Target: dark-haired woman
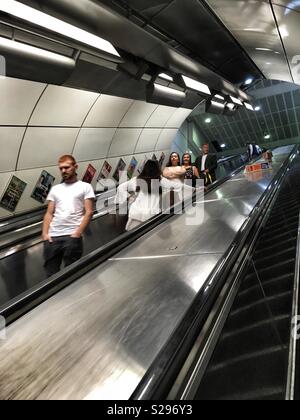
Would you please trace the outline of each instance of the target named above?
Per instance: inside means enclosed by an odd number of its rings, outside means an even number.
[[[126,230],[129,231],[137,227],[143,223],[161,212],[160,197],[160,190],[161,172],[158,161],[148,160],[145,165],[143,170],[139,176],[134,178],[127,182],[121,184],[118,188],[115,202],[120,205],[129,202],[128,221],[126,226]]]
[[[193,181],[192,182],[193,187],[197,186],[196,185],[196,180],[200,178],[198,169],[197,168],[197,167],[192,165],[192,158],[190,154],[189,153],[185,153],[183,156],[182,161],[182,165],[185,169],[186,171],[185,175],[185,179]]]
[[[163,172],[164,179],[165,178],[169,180],[179,181],[181,183],[183,182],[186,172],[185,168],[181,167],[180,157],[178,153],[174,152],[170,155],[169,161],[166,167]]]

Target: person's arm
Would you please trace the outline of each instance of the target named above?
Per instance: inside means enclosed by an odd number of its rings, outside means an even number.
[[[176,167],[172,167],[172,170],[169,168],[168,167],[164,169],[163,174],[164,177],[168,179],[175,179],[179,177],[184,176],[186,172],[186,169],[180,166]]]
[[[52,243],[52,239],[49,234],[49,230],[51,222],[52,222],[55,210],[55,202],[53,201],[49,201],[47,211],[44,217],[42,235],[42,237],[44,241],[48,241],[51,243]]]
[[[84,217],[80,225],[76,230],[71,236],[73,238],[80,238],[88,226],[93,216],[94,210],[94,199],[92,198],[88,198],[90,199],[85,199],[84,204],[85,212]]]
[[[195,166],[193,167],[194,175],[195,177],[200,178],[200,176],[198,168]]]

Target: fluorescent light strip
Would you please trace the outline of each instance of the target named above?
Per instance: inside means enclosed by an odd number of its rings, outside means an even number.
[[[185,97],[185,93],[181,91],[160,85],[155,83],[154,85],[156,89],[161,91],[163,93],[175,95],[181,98],[183,98]]]
[[[214,96],[214,98],[219,99],[224,101],[226,99],[222,96],[217,94],[217,95]]]
[[[167,74],[163,73],[159,74],[159,77],[163,79],[168,81],[173,82],[174,80],[172,77]]]
[[[245,107],[249,110],[254,111],[254,109],[252,105],[248,103],[244,102]]]
[[[232,110],[236,107],[235,106],[233,103],[227,103],[226,106],[227,107]]]
[[[212,100],[211,103],[213,106],[218,107],[224,109],[225,105],[226,104],[222,104],[218,102],[216,102]]]
[[[0,37],[0,47],[9,48],[7,49],[13,50],[17,52],[26,52],[34,55],[38,57],[45,58],[54,62],[63,64],[68,65],[75,66],[75,61],[71,58],[61,55],[45,50],[25,44]]]
[[[111,43],[99,37],[77,27],[35,9],[14,0],[1,0],[0,5],[0,11],[10,14],[16,17],[52,31],[90,46],[113,55],[121,57]]]
[[[236,105],[241,105],[242,106],[243,105],[242,101],[232,96],[230,96],[231,99],[233,103],[238,104]]]
[[[185,84],[188,88],[192,89],[205,94],[211,95],[211,92],[208,86],[202,83],[185,76],[182,76]]]

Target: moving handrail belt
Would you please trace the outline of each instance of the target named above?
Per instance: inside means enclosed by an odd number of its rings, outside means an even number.
[[[25,212],[13,217],[5,218],[0,220],[0,250],[13,245],[20,242],[21,239],[27,240],[33,237],[38,233],[41,226],[46,207],[44,206],[40,208],[35,210]],[[96,193],[96,201],[101,197],[101,201],[107,200],[109,201],[114,199],[113,191],[104,191],[106,192]],[[241,161],[244,161],[245,157],[244,155],[237,155],[226,158],[221,161],[221,166],[225,163],[232,162],[235,164]],[[14,233],[20,230],[24,231],[23,232],[23,237],[18,236],[14,240]]]
[[[0,315],[6,319],[8,325],[24,314],[62,289],[75,281],[94,268],[134,242],[154,228],[172,217],[172,214],[160,214],[136,229],[126,233],[92,252],[82,258],[76,263],[66,268],[50,278],[42,281],[37,285],[16,297],[0,307]],[[245,165],[242,165],[227,176],[212,184],[208,192],[216,189],[244,169]],[[24,245],[28,247],[36,245],[42,241],[39,237]],[[186,206],[190,205],[187,201]]]
[[[166,399],[195,341],[206,321],[210,313],[212,307],[224,285],[225,280],[238,257],[250,233],[253,229],[262,212],[269,204],[281,185],[288,171],[299,151],[299,146],[295,146],[289,156],[283,164],[279,172],[254,208],[237,235],[234,241],[227,252],[219,262],[196,297],[183,319],[175,330],[146,373],[140,383],[130,398],[134,400],[155,400]]]

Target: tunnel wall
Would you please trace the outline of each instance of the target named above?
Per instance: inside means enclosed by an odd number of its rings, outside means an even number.
[[[120,159],[124,160],[128,166],[133,156],[138,160],[137,168],[142,161],[155,155],[159,159],[162,152],[168,154],[179,129],[192,110],[186,109],[179,109],[75,89],[4,77],[0,81],[0,200],[13,174],[28,184],[14,213],[20,213],[42,205],[30,197],[43,169],[56,177],[55,183],[61,182],[57,166],[57,158],[64,154],[73,154],[79,163],[79,177],[81,178],[90,163],[98,170],[92,184],[95,188],[97,178],[106,159],[112,167],[111,178]],[[0,219],[13,214],[0,207]]]

